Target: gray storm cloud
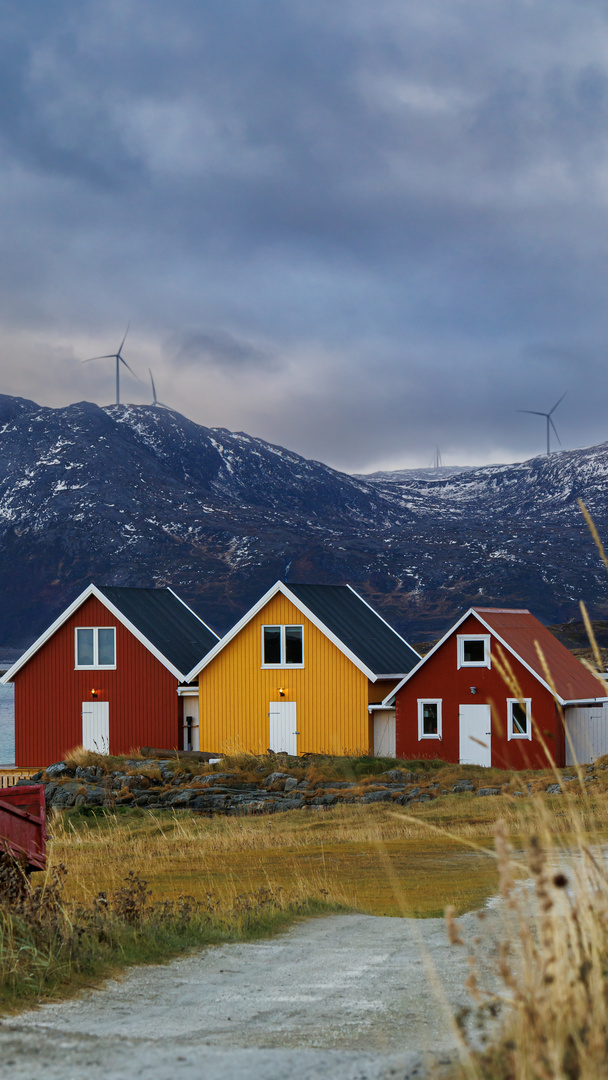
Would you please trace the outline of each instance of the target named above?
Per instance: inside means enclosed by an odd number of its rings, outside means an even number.
[[[141,376],[152,366],[161,397],[200,422],[250,431],[344,469],[426,464],[437,445],[455,462],[520,459],[543,449],[543,426],[516,409],[547,409],[567,390],[555,422],[567,447],[606,439],[607,339],[608,14],[603,4],[502,0],[484,6],[470,0],[297,2],[293,0],[126,1],[90,4],[8,3],[0,40],[0,183],[5,238],[0,255],[0,389],[55,405],[85,397],[104,403],[112,399],[112,371],[77,361],[115,348],[131,318],[128,360]],[[135,401],[146,401],[146,387],[125,377],[124,390]]]

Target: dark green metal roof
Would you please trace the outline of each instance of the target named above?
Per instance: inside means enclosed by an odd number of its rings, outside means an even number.
[[[420,656],[348,585],[318,585],[285,583],[286,587],[367,667],[376,675],[405,675],[419,662]]]
[[[98,586],[99,590],[178,671],[185,675],[201,660],[218,641],[217,635],[168,588],[159,589]]]

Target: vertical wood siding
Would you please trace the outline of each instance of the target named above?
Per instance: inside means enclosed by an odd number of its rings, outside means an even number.
[[[222,752],[240,752],[265,753],[269,744],[269,702],[279,700],[279,687],[287,690],[285,700],[297,703],[298,753],[352,754],[370,752],[369,718],[367,710],[368,680],[313,623],[306,619],[288,599],[278,594],[261,610],[200,674],[200,749]],[[276,625],[304,625],[304,669],[261,669],[261,626]]]
[[[82,742],[81,702],[95,700],[109,702],[110,728],[110,753],[125,753],[135,746],[147,745],[170,749],[179,745],[177,679],[94,597],[90,597],[15,676],[15,758],[17,766],[42,766],[61,759],[66,751]],[[75,670],[75,628],[79,626],[116,626],[116,670]],[[98,690],[97,699],[92,697],[91,688]]]
[[[492,763],[494,767],[507,769],[546,768],[549,763],[537,731],[533,726],[532,740],[507,739],[507,699],[514,696],[502,679],[496,667],[457,667],[457,633],[488,634],[487,628],[471,616],[405,685],[396,697],[396,748],[398,757],[407,759],[424,758],[437,758],[452,762],[459,761],[459,705],[474,704],[490,704],[492,711]],[[564,733],[552,696],[533,675],[512,655],[508,654],[510,663],[524,698],[531,698],[532,717],[557,765],[563,765],[565,758]],[[418,739],[418,723],[417,700],[442,698],[442,740]],[[498,643],[492,634],[491,649],[494,654]],[[477,694],[471,694],[471,686],[476,686]]]

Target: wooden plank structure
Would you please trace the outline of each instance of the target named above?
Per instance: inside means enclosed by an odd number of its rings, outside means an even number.
[[[3,790],[0,794],[0,845],[23,865],[26,872],[38,871],[46,869],[46,838],[45,790],[42,784],[16,786]]]

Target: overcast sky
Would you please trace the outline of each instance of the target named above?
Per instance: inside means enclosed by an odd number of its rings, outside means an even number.
[[[85,4],[77,0],[5,0],[0,33],[0,191],[3,241],[0,250],[0,391],[57,406],[84,399],[106,404],[114,399],[112,361],[80,364],[82,358],[115,350],[131,320],[124,356],[144,381],[123,378],[124,400],[149,401],[148,367],[153,368],[159,398],[202,424],[250,432],[349,471],[428,465],[437,446],[449,464],[521,460],[544,449],[543,419],[516,413],[519,408],[546,410],[567,390],[554,418],[566,449],[608,439],[608,7],[593,0],[101,0]]]

